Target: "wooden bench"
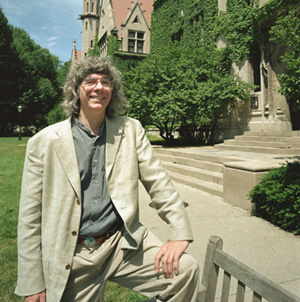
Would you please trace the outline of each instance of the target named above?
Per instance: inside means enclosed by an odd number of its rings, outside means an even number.
[[[241,302],[245,301],[246,286],[252,293],[253,291],[251,301],[254,302],[264,301],[262,299],[272,302],[300,302],[300,298],[294,295],[275,283],[261,275],[239,261],[222,251],[223,243],[222,239],[216,236],[212,236],[209,241],[207,248],[204,266],[202,281],[198,298],[198,302],[210,302],[215,301],[216,291],[218,283],[219,269],[222,269],[224,272],[222,284],[222,288],[220,301],[223,302],[229,301],[230,290],[230,286],[233,277],[237,279],[236,302]]]

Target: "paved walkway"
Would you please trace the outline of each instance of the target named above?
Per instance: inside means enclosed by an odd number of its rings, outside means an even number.
[[[194,256],[198,261],[203,273],[203,266],[206,250],[206,246],[211,235],[216,235],[222,238],[224,242],[223,250],[250,267],[300,297],[300,236],[295,236],[282,230],[259,218],[252,216],[246,211],[232,206],[223,202],[222,198],[218,197],[184,185],[174,182],[175,186],[179,192],[183,200],[189,204],[187,208],[194,234],[195,242],[190,245],[188,252]],[[156,214],[154,209],[149,206],[150,199],[141,185],[140,187],[140,196],[141,218],[142,222],[161,239],[166,241],[168,238],[167,228],[163,221]]]

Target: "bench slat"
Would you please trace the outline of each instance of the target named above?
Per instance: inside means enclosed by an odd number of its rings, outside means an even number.
[[[244,302],[245,296],[245,285],[246,284],[242,283],[239,279],[237,287],[237,291],[236,302]]]
[[[228,302],[230,289],[231,277],[231,276],[228,272],[224,271],[223,283],[222,287],[221,302]]]
[[[262,300],[262,298],[258,293],[254,292],[253,293],[253,298],[252,302],[261,302]]]
[[[300,298],[297,297],[290,293],[280,286],[256,272],[252,269],[242,263],[234,258],[225,253],[221,249],[216,249],[214,255],[214,263],[230,274],[251,289],[266,299],[273,302],[300,302]]]
[[[214,255],[216,248],[217,248],[221,249],[223,245],[223,242],[221,238],[214,236],[212,237],[211,237],[207,246],[205,261],[203,273],[202,283],[206,290],[205,297],[205,302],[213,302],[215,299],[216,290],[218,278],[219,271],[219,267],[218,266],[214,264]],[[203,300],[198,300],[201,301]]]

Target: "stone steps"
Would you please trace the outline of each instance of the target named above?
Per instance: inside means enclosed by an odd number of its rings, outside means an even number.
[[[176,148],[169,149],[161,148],[156,148],[156,152],[161,160],[163,165],[168,172],[172,180],[221,197],[223,196],[223,161],[230,161],[233,159],[217,155],[202,154],[198,152],[180,150],[176,150]]]
[[[247,132],[242,136],[236,136],[234,139],[226,141],[222,144],[215,145],[214,148],[210,147],[170,148],[164,148],[156,147],[156,152],[161,160],[163,165],[168,171],[171,178],[175,181],[201,190],[224,198],[225,199],[234,184],[228,182],[227,178],[233,176],[228,171],[234,171],[235,175],[244,174],[241,180],[238,175],[236,181],[246,182],[249,181],[243,178],[248,175],[250,180],[258,174],[268,170],[268,167],[274,167],[274,160],[284,162],[289,159],[300,156],[300,140],[299,131],[295,131],[284,133],[275,133]],[[240,199],[245,196],[238,196],[238,190],[235,194]],[[255,164],[255,168],[251,169]],[[224,182],[224,175],[226,176]]]
[[[283,148],[277,148],[260,146],[256,146],[248,145],[244,146],[236,145],[218,144],[220,145],[215,145],[215,148],[219,150],[235,151],[246,152],[261,153],[266,154],[270,154],[277,155],[275,154],[282,155],[299,155],[300,153],[300,148],[295,148],[291,149],[282,147]]]
[[[274,136],[281,137],[300,137],[300,131],[296,131],[278,132],[261,132],[247,131],[242,135],[245,136],[253,136],[274,137]]]
[[[197,179],[197,178],[192,177],[181,174],[168,171],[169,175],[170,175],[171,179],[179,183],[184,184],[203,191],[220,197],[223,197],[223,187],[224,186],[213,183]]]
[[[206,161],[194,159],[189,157],[191,155],[187,154],[184,156],[174,156],[161,153],[159,157],[162,161],[167,162],[172,162],[176,164],[184,165],[200,169],[205,169],[211,171],[222,173],[223,173],[223,166],[219,163]]]
[[[215,149],[220,150],[248,152],[268,154],[275,155],[277,154],[282,155],[300,155],[300,140],[299,131],[291,131],[289,132],[247,132],[242,136],[237,136],[231,140],[226,140],[224,143],[215,145]]]
[[[300,141],[300,137],[295,136],[293,137],[288,137],[272,136],[265,137],[267,136],[265,136],[243,135],[239,136],[235,136],[234,139],[240,141],[260,141],[267,142],[265,141],[272,142],[298,142]]]
[[[199,152],[199,148],[195,147],[193,148],[160,148],[155,148],[156,152],[159,156],[162,155],[167,155],[175,157],[176,159],[180,157],[192,159],[205,162],[216,163],[223,164],[224,162],[231,161],[239,161],[243,160],[240,157],[232,155],[224,155],[224,153],[203,152]]]
[[[223,185],[223,174],[221,173],[208,170],[185,165],[172,162],[167,162],[163,161],[162,163],[165,168],[166,169],[173,172],[198,179],[199,180],[201,180],[214,183],[216,184]]]
[[[224,141],[224,144],[227,145],[251,146],[262,147],[276,148],[285,149],[300,149],[300,139],[299,142],[291,141],[263,141],[252,139],[254,140],[243,140],[231,139],[233,140],[228,140]]]

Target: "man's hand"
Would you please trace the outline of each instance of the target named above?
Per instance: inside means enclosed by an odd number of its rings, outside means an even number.
[[[46,302],[46,292],[45,290],[37,294],[31,296],[27,296],[25,299],[25,302]]]
[[[162,262],[163,273],[164,273],[166,278],[173,278],[174,274],[173,273],[174,271],[177,276],[179,273],[179,260],[184,251],[186,250],[189,245],[189,241],[170,241],[166,244],[163,245],[160,249],[155,258],[155,272],[158,273],[159,271],[160,262]]]

